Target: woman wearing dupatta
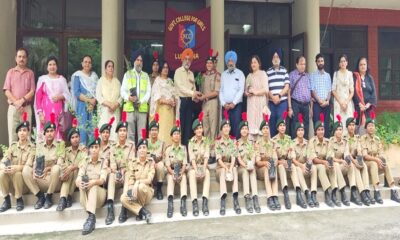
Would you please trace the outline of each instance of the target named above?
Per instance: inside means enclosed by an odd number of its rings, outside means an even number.
[[[179,119],[179,112],[180,100],[175,90],[173,81],[168,77],[169,71],[169,66],[167,62],[162,65],[161,76],[157,77],[152,88],[150,110],[150,119],[154,118],[154,114],[158,113],[160,117],[159,124],[159,139],[163,141],[168,145],[173,144],[170,136],[170,129],[175,125],[175,119]]]
[[[96,73],[92,71],[92,56],[87,55],[82,58],[82,70],[77,71],[72,75],[71,80],[71,91],[73,95],[71,99],[72,104],[75,114],[78,119],[80,127],[80,137],[81,143],[86,145],[88,139],[88,135],[92,133],[94,127],[92,123],[92,119],[95,114],[95,109],[97,102],[95,98],[96,94],[96,88],[98,80],[98,77]]]
[[[63,111],[67,111],[68,103],[71,97],[66,80],[63,76],[57,74],[58,60],[54,57],[49,57],[47,61],[47,68],[48,74],[39,77],[36,91],[34,108],[37,121],[37,142],[44,140],[43,127],[46,122],[50,121],[50,117],[51,113],[55,114],[56,120]],[[55,139],[60,140],[64,138],[63,134],[58,126],[58,120],[56,123],[56,132]]]

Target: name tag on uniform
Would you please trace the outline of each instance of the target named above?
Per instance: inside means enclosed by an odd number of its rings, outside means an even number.
[[[239,81],[239,79],[237,78],[235,78],[235,81]]]

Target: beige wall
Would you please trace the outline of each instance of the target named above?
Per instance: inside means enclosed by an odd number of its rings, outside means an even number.
[[[218,51],[219,53],[217,70],[221,72],[224,70],[224,53],[225,49],[224,44],[225,43],[224,36],[224,1],[222,0],[207,0],[207,6],[211,6],[211,48],[213,48],[215,52]]]

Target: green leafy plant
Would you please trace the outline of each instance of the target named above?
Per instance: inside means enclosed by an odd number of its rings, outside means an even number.
[[[377,120],[376,129],[376,133],[380,138],[385,145],[394,144],[400,144],[400,113],[398,112],[383,112],[382,114],[378,115]]]

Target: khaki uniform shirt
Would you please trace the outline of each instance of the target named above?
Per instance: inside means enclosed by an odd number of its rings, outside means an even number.
[[[308,142],[305,138],[301,144],[297,138],[295,139],[294,140],[294,146],[295,156],[296,160],[300,162],[301,163],[306,163],[307,161],[308,155],[309,157],[308,150]]]
[[[151,139],[148,139],[148,153],[150,156],[151,158],[151,155],[154,155],[156,159],[152,159],[157,163],[163,160],[163,156],[165,148],[165,143],[159,139],[154,143],[151,142]]]
[[[215,149],[216,157],[217,161],[220,160],[227,163],[231,163],[231,158],[234,157],[234,159],[237,155],[238,151],[237,152],[236,140],[228,138],[223,138],[223,137],[215,141]]]
[[[204,94],[208,94],[215,91],[218,92],[220,91],[221,81],[221,74],[215,70],[210,70],[212,71],[207,71],[202,75],[203,79],[203,81],[200,88],[202,93]],[[218,104],[218,95],[214,98],[203,102],[203,108],[210,105],[211,106],[217,106]]]
[[[359,135],[355,135],[352,137],[351,137],[348,135],[344,137],[348,140],[349,150],[349,151],[353,158],[356,158],[356,156],[362,156],[361,141],[360,143],[361,138]]]
[[[152,182],[155,174],[155,171],[154,162],[152,158],[147,158],[145,162],[141,163],[139,159],[137,159],[133,162],[129,162],[128,165],[126,175],[128,178],[128,186],[134,185],[136,181],[140,180],[144,180],[145,181],[151,185]]]
[[[36,152],[36,157],[34,161],[32,162],[28,161],[27,164],[29,166],[34,167],[36,159],[36,158],[44,155],[45,159],[45,168],[50,167],[51,167],[57,164],[61,166],[64,162],[65,152],[65,145],[64,141],[60,140],[55,140],[49,145],[47,145],[45,141],[37,145]]]
[[[275,148],[275,144],[272,140],[272,139],[265,140],[264,138],[259,138],[261,139],[258,139],[255,145],[255,148],[257,156],[259,157],[261,161],[268,161],[272,159],[276,161],[277,160],[277,156]]]
[[[245,161],[254,160],[256,155],[255,150],[253,143],[249,140],[245,140],[241,138],[238,141],[237,145],[238,151],[238,156],[240,157],[241,161]]]
[[[116,170],[125,169],[127,166],[127,164],[135,159],[135,147],[133,142],[131,141],[126,140],[125,144],[121,146],[119,142],[113,144],[110,151],[110,165],[111,169]]]
[[[78,176],[77,179],[81,180],[83,175],[87,175],[90,181],[91,180],[101,179],[106,182],[107,174],[107,170],[103,168],[102,164],[102,160],[100,157],[95,164],[92,162],[90,157],[87,157],[84,164],[81,165],[78,172]]]
[[[205,161],[209,161],[208,160],[210,156],[210,145],[206,137],[203,136],[201,140],[197,140],[196,136],[195,136],[190,139],[190,140],[188,144],[189,150],[188,148],[189,154],[189,159],[191,163],[194,161],[196,162],[196,165],[204,165]]]
[[[373,136],[372,137],[367,134],[361,136],[361,141],[360,139],[362,151],[363,158],[364,157],[367,155],[369,155],[375,157],[382,157],[386,159],[386,155],[385,157],[383,146],[378,136],[375,135]]]
[[[176,146],[173,144],[166,148],[164,159],[165,159],[165,163],[167,167],[170,166],[173,170],[175,165],[175,164],[179,164],[181,168],[183,165],[187,165],[187,154],[186,147],[183,145]]]
[[[279,134],[272,138],[272,139],[275,143],[278,160],[282,160],[283,159],[285,160],[290,159],[294,159],[295,155],[294,148],[294,143],[289,136],[285,134],[283,139],[279,139]]]
[[[100,155],[104,160],[105,162],[103,164],[104,167],[110,167],[111,151],[112,147],[115,143],[112,141],[110,139],[107,145],[102,147],[100,145]]]
[[[29,141],[25,146],[21,146],[19,142],[13,142],[9,148],[8,149],[3,159],[2,159],[0,168],[3,168],[5,163],[8,160],[6,159],[10,160],[11,165],[24,165],[28,162],[32,162],[35,156],[35,150],[36,152],[35,145]]]
[[[327,158],[328,149],[329,141],[327,138],[323,138],[322,142],[320,142],[316,136],[313,136],[308,142],[308,147],[309,159],[312,160],[316,158],[318,158],[322,160],[326,160]]]
[[[346,155],[347,157],[349,154],[348,140],[344,138],[341,139],[341,141],[338,141],[336,137],[331,137],[329,141],[328,148],[328,152],[327,157],[330,157],[338,159],[344,159]]]
[[[87,150],[85,146],[83,145],[79,145],[77,150],[75,151],[73,151],[72,146],[67,147],[65,150],[65,157],[64,162],[61,167],[62,167],[63,170],[72,165],[73,164],[77,166],[79,168],[83,163],[84,165],[87,155]]]

